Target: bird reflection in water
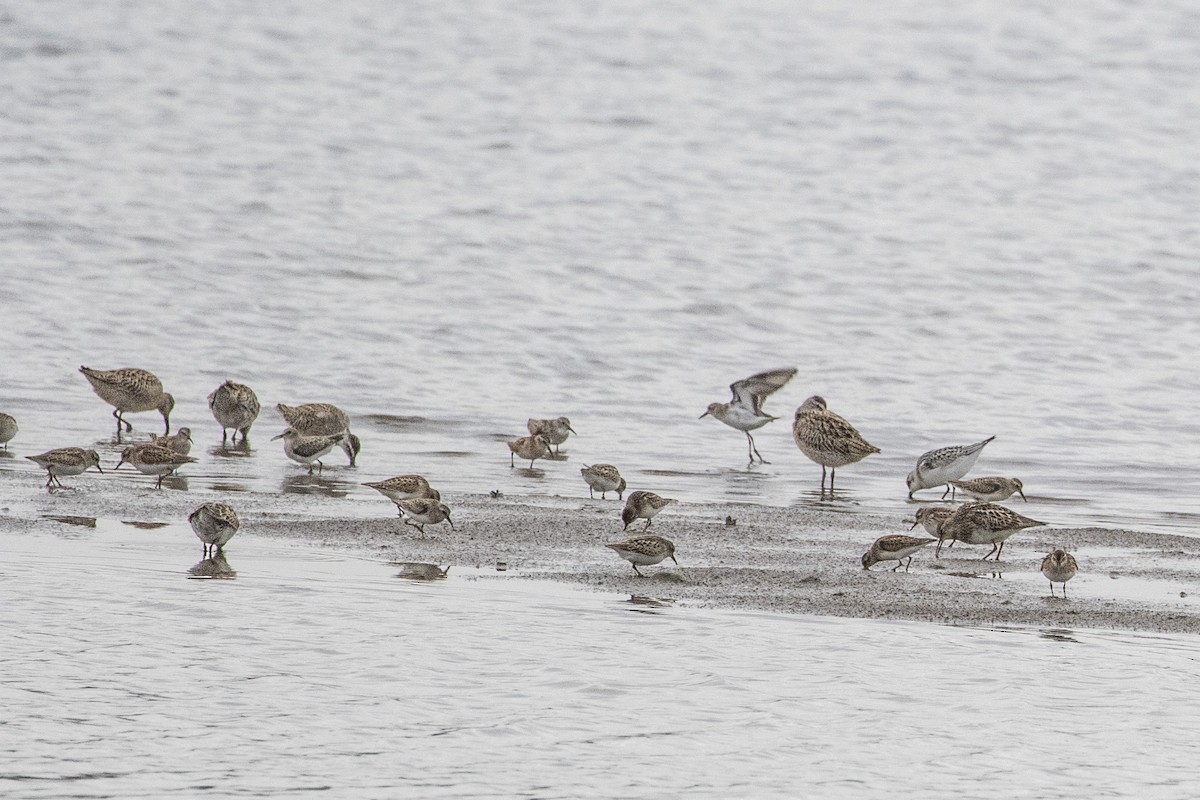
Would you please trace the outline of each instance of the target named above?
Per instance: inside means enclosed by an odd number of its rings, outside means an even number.
[[[1068,629],[1043,629],[1039,631],[1039,635],[1043,638],[1055,641],[1073,643],[1079,643],[1079,640],[1075,638],[1074,632]]]
[[[243,440],[239,440],[236,444],[218,445],[209,448],[207,452],[214,457],[223,458],[239,458],[251,456],[252,452],[247,441]]]
[[[349,484],[344,482],[315,475],[300,474],[284,477],[281,487],[281,491],[286,494],[299,494],[320,495],[333,498],[345,498],[349,491]]]
[[[200,561],[188,570],[189,579],[232,579],[236,577],[237,573],[231,566],[223,552],[218,551],[215,555]]]
[[[408,580],[427,582],[447,579],[450,566],[441,569],[437,564],[417,562],[393,562],[393,566],[401,567],[396,577]]]
[[[625,610],[640,613],[659,613],[661,609],[674,607],[676,600],[667,598],[658,598],[640,595],[630,595],[629,599],[622,602],[627,606]]]

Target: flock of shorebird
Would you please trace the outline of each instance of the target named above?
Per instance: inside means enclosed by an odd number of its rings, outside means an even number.
[[[972,501],[956,507],[921,507],[912,528],[919,524],[936,539],[895,534],[879,537],[860,558],[864,570],[881,561],[897,561],[893,571],[910,566],[914,553],[936,542],[935,558],[946,541],[993,547],[983,558],[999,559],[1007,538],[1022,530],[1044,524],[998,504],[1018,493],[1027,502],[1020,479],[993,476],[963,480],[993,436],[973,444],[938,448],[922,454],[906,480],[910,500],[916,491],[944,487],[953,500],[959,491]],[[164,434],[124,448],[116,468],[128,463],[143,474],[156,476],[159,489],[163,478],[196,459],[189,455],[192,441],[188,427],[170,435],[170,415],[176,403],[156,376],[143,369],[96,370],[79,367],[98,395],[113,407],[118,444],[132,426],[123,415],[157,410],[164,420]],[[823,397],[811,396],[796,410],[791,431],[802,454],[822,466],[821,491],[833,492],[836,470],[880,452],[849,422],[829,409]],[[362,443],[351,431],[349,415],[335,405],[320,403],[275,406],[289,427],[273,439],[282,439],[285,455],[310,470],[324,468],[320,458],[339,446],[354,465]],[[620,516],[626,530],[637,519],[647,520],[642,534],[606,545],[637,569],[675,558],[675,545],[665,538],[646,533],[657,513],[677,502],[648,491],[633,491],[625,499],[626,481],[612,464],[594,464],[580,469],[590,494],[614,492],[626,502]],[[763,411],[764,400],[795,377],[795,367],[763,372],[732,383],[729,403],[711,403],[701,417],[711,416],[746,435],[750,462],[766,463],[750,433],[779,418]],[[445,522],[453,529],[451,511],[435,488],[421,475],[404,475],[366,484],[395,503],[402,521],[424,534],[425,526]],[[227,380],[207,397],[210,409],[223,431],[222,443],[246,438],[260,411],[260,402],[250,387]],[[518,457],[531,463],[551,455],[574,431],[568,417],[527,420],[529,435],[508,441],[511,467]],[[191,526],[204,545],[205,557],[220,552],[240,526],[236,511],[225,503],[205,503],[188,516]],[[93,466],[103,473],[96,450],[67,446],[28,458],[47,470],[46,489],[62,486],[60,477],[78,475]],[[1058,548],[1044,558],[1041,570],[1054,590],[1054,582],[1064,585],[1078,572],[1075,558]],[[6,445],[18,432],[14,417],[0,412],[0,444]]]

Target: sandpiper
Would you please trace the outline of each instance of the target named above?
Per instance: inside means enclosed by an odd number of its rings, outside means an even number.
[[[614,491],[618,493],[618,498],[623,500],[623,493],[627,486],[625,479],[620,474],[616,467],[610,464],[596,464],[580,468],[581,475],[589,487],[589,496],[594,499],[594,491],[599,489],[602,493],[602,499],[606,499],[606,491]]]
[[[127,368],[105,371],[95,370],[82,366],[78,369],[88,379],[97,395],[114,407],[113,415],[117,422],[117,438],[119,442],[122,423],[127,433],[132,430],[132,424],[124,419],[123,414],[158,410],[164,419],[165,434],[170,433],[169,417],[174,405],[174,399],[171,394],[164,392],[162,382],[151,372],[135,368]]]
[[[654,517],[669,505],[678,503],[677,499],[670,499],[664,498],[652,492],[639,490],[631,493],[621,514],[625,530],[635,519],[642,518],[646,519],[644,530],[649,528]]]
[[[191,436],[190,428],[181,426],[175,434],[161,436],[151,433],[151,443],[160,446],[170,449],[182,455],[189,455],[193,442]]]
[[[1041,572],[1049,580],[1052,594],[1054,596],[1054,583],[1058,582],[1063,584],[1063,597],[1066,598],[1066,582],[1075,576],[1078,570],[1077,560],[1070,554],[1060,548],[1046,555],[1041,564]]]
[[[53,483],[62,486],[59,476],[71,476],[81,474],[89,467],[93,466],[103,474],[98,453],[94,450],[72,447],[54,449],[38,455],[25,457],[47,470],[48,474],[46,488],[50,489]]]
[[[735,382],[729,386],[733,397],[729,403],[711,403],[700,417],[711,416],[731,427],[744,432],[748,441],[749,462],[753,464],[756,457],[760,463],[767,463],[758,451],[750,431],[755,430],[779,418],[765,413],[762,409],[763,403],[768,396],[781,388],[792,379],[797,372],[797,368],[783,368],[760,373]]]
[[[920,490],[946,485],[948,489],[942,494],[953,493],[954,487],[949,483],[964,477],[974,465],[984,447],[996,437],[992,436],[975,444],[944,447],[925,452],[918,458],[915,468],[907,475],[908,498],[912,499],[913,493]]]
[[[533,468],[533,464],[536,459],[550,456],[550,444],[544,434],[535,434],[530,436],[519,438],[506,442],[510,450],[510,467],[515,467],[515,456],[519,456],[530,461],[530,468]]]
[[[4,444],[4,449],[8,450],[8,442],[15,437],[19,430],[16,420],[9,414],[0,412],[0,444]]]
[[[571,426],[570,420],[563,415],[555,419],[527,419],[527,429],[531,435],[541,434],[549,444],[554,446],[556,455],[559,451],[559,445],[565,442],[571,433],[576,433]]]
[[[948,481],[948,483],[962,493],[980,502],[997,502],[1005,500],[1017,492],[1027,503],[1027,499],[1023,492],[1023,484],[1019,479],[994,476],[987,476],[965,481],[955,480]]]
[[[938,544],[935,553],[935,558],[940,557],[940,550],[946,537],[942,530],[942,525],[957,509],[952,507],[939,507],[925,506],[918,509],[915,514],[915,520],[910,528],[912,531],[919,523],[929,533],[937,537]],[[952,547],[955,540],[951,537],[949,547]]]
[[[180,454],[170,449],[154,444],[142,444],[125,448],[115,469],[119,469],[122,464],[129,463],[142,474],[158,476],[155,487],[160,489],[164,477],[186,464],[196,462],[196,458]]]
[[[222,444],[226,443],[229,429],[233,429],[233,439],[235,443],[240,432],[244,443],[252,425],[259,415],[261,407],[255,392],[248,386],[227,379],[223,384],[211,393],[207,398],[209,407],[215,419],[222,427]]]
[[[903,565],[907,573],[911,563],[913,555],[923,547],[938,541],[938,539],[915,537],[899,534],[881,536],[871,546],[868,551],[863,554],[861,561],[863,568],[869,570],[872,565],[880,561],[897,560],[897,565],[891,570],[895,572]]]
[[[451,509],[439,500],[431,498],[420,498],[397,501],[397,506],[401,513],[404,524],[416,527],[424,536],[424,525],[437,524],[444,521],[448,523],[453,531],[454,525],[451,519]]]
[[[644,577],[638,568],[639,565],[645,566],[657,564],[669,557],[674,562],[678,564],[675,554],[675,546],[671,541],[656,535],[644,535],[634,537],[622,542],[612,543],[604,545],[612,549],[622,558],[630,562],[636,574]]]
[[[230,540],[240,527],[240,521],[234,509],[227,504],[216,502],[208,502],[198,507],[189,515],[188,520],[197,537],[202,541],[204,557],[209,557],[221,553],[225,544]]]
[[[872,454],[881,452],[878,448],[867,442],[851,423],[835,413],[828,411],[826,402],[821,396],[811,396],[796,410],[793,427],[793,436],[801,452],[815,462],[822,465],[822,494],[825,488],[826,468],[831,468],[829,476],[829,491],[833,491],[836,468],[857,462]]]
[[[302,435],[293,429],[289,428],[280,434],[272,438],[272,440],[283,439],[286,456],[299,463],[308,466],[308,474],[313,474],[313,462],[317,464],[319,472],[323,470],[323,464],[319,459],[342,441],[344,437],[343,432],[331,435]]]
[[[281,403],[275,406],[290,428],[303,436],[330,436],[338,434],[345,434],[337,443],[348,457],[350,466],[355,466],[357,456],[361,450],[361,439],[350,431],[350,419],[347,413],[335,405],[326,403],[309,403],[291,407]]]
[[[970,503],[959,507],[941,526],[940,535],[962,541],[967,544],[992,544],[992,550],[982,558],[986,559],[994,554],[998,561],[1007,538],[1024,529],[1047,524],[1023,516],[1003,506],[989,503]]]
[[[424,476],[414,474],[393,477],[383,481],[373,482],[366,482],[362,484],[376,490],[397,504],[403,500],[429,498],[440,501],[440,493],[432,487]]]

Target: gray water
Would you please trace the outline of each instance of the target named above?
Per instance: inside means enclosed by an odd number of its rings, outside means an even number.
[[[188,572],[199,552],[189,531],[176,526],[147,530],[102,521],[94,528],[65,528],[62,537],[5,535],[0,590],[6,633],[0,656],[0,702],[7,712],[0,728],[0,793],[9,798],[214,796],[463,797],[860,797],[893,794],[924,797],[1185,796],[1194,785],[1193,679],[1200,648],[1193,637],[1043,630],[978,630],[929,625],[708,611],[465,572],[434,583],[402,579],[398,567],[243,536],[227,556],[234,579],[197,579]]]
[[[360,481],[420,471],[452,499],[455,492],[580,496],[579,465],[617,463],[634,487],[674,497],[910,514],[902,479],[924,449],[996,436],[975,471],[1023,478],[1032,516],[1052,522],[1192,533],[1200,508],[1197,474],[1195,267],[1200,236],[1200,175],[1193,156],[1199,129],[1200,13],[1190,4],[979,2],[934,7],[919,3],[356,4],[352,9],[301,3],[7,3],[0,16],[0,404],[22,427],[0,464],[6,506],[18,514],[45,503],[40,472],[21,456],[68,444],[95,446],[115,464],[112,419],[76,368],[151,368],[178,400],[173,422],[193,428],[201,461],[183,471],[198,502],[242,491],[310,493],[301,511],[345,518],[395,513]],[[461,581],[409,587],[378,565],[298,553],[238,553],[238,579],[210,586],[181,580],[188,564],[138,545],[120,560],[86,535],[79,556],[6,541],[7,591],[4,614],[27,636],[3,657],[38,678],[0,688],[25,704],[0,734],[21,733],[22,790],[41,796],[180,788],[231,780],[247,795],[303,786],[421,787],[424,794],[632,795],[761,793],[819,778],[829,791],[901,786],[956,795],[993,771],[1076,785],[1098,766],[1115,794],[1138,784],[1120,768],[1130,742],[1142,745],[1134,762],[1173,774],[1172,694],[1192,665],[1189,640],[1090,634],[1071,644],[1033,632],[1006,633],[683,611],[630,614],[620,601]],[[224,451],[203,398],[227,377],[253,385],[266,405],[329,400],[349,410],[365,450],[352,471],[336,453],[311,481],[269,439],[283,424],[267,409],[244,452]],[[790,441],[792,410],[817,392],[884,452],[842,471],[833,501],[818,494],[819,471]],[[747,468],[743,435],[699,414],[737,378],[784,364],[800,372],[766,407],[783,418],[755,437],[771,464]],[[577,430],[560,460],[513,471],[504,439],[523,434],[525,418],[566,414]],[[122,492],[136,479],[89,474],[78,486]],[[138,439],[161,428],[152,414],[134,417]],[[929,666],[960,658],[951,684]],[[141,599],[104,591],[115,575]],[[916,691],[864,689],[916,680]],[[1062,718],[1039,714],[1041,701],[1067,710]],[[97,771],[116,777],[46,783]],[[107,621],[97,598],[121,604]],[[830,718],[851,726],[820,737]],[[373,620],[347,631],[346,614]]]

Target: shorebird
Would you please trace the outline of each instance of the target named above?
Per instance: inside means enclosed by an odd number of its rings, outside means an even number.
[[[616,467],[610,464],[597,464],[589,466],[584,466],[580,471],[583,479],[589,487],[589,496],[594,499],[594,491],[599,489],[602,493],[602,499],[606,499],[606,491],[617,491],[619,499],[623,499],[623,493],[627,486],[625,479],[620,475]]]
[[[256,394],[250,387],[227,379],[223,384],[211,393],[207,398],[209,407],[215,419],[222,427],[222,444],[226,443],[229,429],[233,429],[233,439],[236,444],[239,431],[245,443],[248,432],[260,413],[261,406]]]
[[[546,439],[547,443],[554,446],[556,455],[559,451],[559,445],[565,442],[571,433],[576,433],[571,426],[570,421],[567,417],[561,416],[555,419],[527,419],[527,429],[532,436],[540,434]]]
[[[19,430],[17,423],[14,417],[6,413],[0,413],[0,444],[4,444],[4,449],[8,450],[8,442],[15,437]]]
[[[915,491],[947,485],[942,497],[953,492],[954,487],[948,484],[965,476],[974,465],[982,449],[996,437],[992,436],[971,445],[951,446],[927,451],[918,458],[915,468],[909,473],[906,479],[909,500]]]
[[[132,424],[124,419],[124,414],[154,410],[158,410],[163,418],[165,426],[164,434],[170,434],[169,417],[175,403],[173,396],[164,392],[162,383],[154,374],[142,369],[130,368],[102,371],[81,366],[79,370],[88,379],[97,395],[114,407],[113,415],[117,422],[117,440],[120,441],[121,427],[123,423],[127,432],[132,431]]]
[[[867,442],[851,423],[835,413],[828,411],[826,402],[821,396],[811,396],[796,410],[793,427],[793,436],[801,452],[809,458],[822,466],[822,494],[825,489],[826,467],[832,468],[829,475],[829,489],[832,494],[836,472],[836,468],[857,462],[872,454],[881,452],[878,448]]]
[[[992,550],[984,556],[984,560],[994,554],[998,561],[1007,538],[1024,529],[1047,524],[1023,516],[1003,506],[989,503],[970,503],[959,507],[941,526],[939,535],[962,541],[967,544],[992,544]]]
[[[530,468],[533,469],[533,464],[536,459],[550,456],[550,444],[544,434],[535,434],[530,436],[520,438],[506,442],[510,450],[510,467],[515,467],[515,456],[519,455],[524,459],[530,460]]]
[[[897,534],[879,537],[862,556],[861,561],[863,569],[869,570],[872,565],[880,561],[897,560],[897,565],[891,570],[895,572],[902,566],[908,571],[913,555],[922,548],[939,540],[931,538],[923,538]]]
[[[453,531],[454,525],[451,519],[451,509],[439,500],[431,498],[421,498],[397,501],[397,506],[401,513],[404,524],[416,527],[424,536],[424,525],[437,524],[444,521],[448,523]]]
[[[403,475],[376,482],[368,482],[361,484],[376,490],[395,503],[405,500],[429,498],[440,501],[440,493],[431,487],[427,479],[419,475]]]
[[[1063,584],[1063,597],[1066,598],[1066,582],[1075,576],[1078,570],[1077,560],[1070,554],[1060,548],[1046,555],[1041,564],[1041,572],[1049,580],[1052,594],[1054,596],[1054,583],[1059,582]]]
[[[745,433],[748,443],[749,460],[752,465],[756,457],[762,463],[767,463],[758,451],[750,431],[755,430],[779,418],[765,413],[762,409],[763,403],[768,396],[781,388],[792,379],[797,372],[797,368],[783,368],[760,373],[735,382],[729,386],[733,397],[729,403],[711,403],[700,417],[711,416],[725,424]]]
[[[1005,500],[1017,492],[1027,503],[1027,499],[1023,492],[1023,484],[1019,479],[994,476],[986,476],[967,481],[953,480],[947,482],[962,493],[980,502],[997,502]]]
[[[89,467],[93,466],[103,474],[98,453],[94,450],[71,447],[54,449],[38,455],[25,457],[47,470],[48,474],[46,488],[50,489],[54,483],[61,487],[60,476],[71,476],[81,474]]]
[[[914,529],[919,523],[929,533],[937,537],[938,544],[935,553],[935,558],[940,557],[940,550],[945,537],[942,531],[942,524],[958,509],[949,507],[941,507],[923,506],[916,511],[915,520],[910,530]],[[951,538],[949,547],[952,547],[955,540]]]
[[[323,464],[319,459],[342,441],[344,437],[343,432],[331,435],[302,435],[293,429],[289,428],[280,434],[272,438],[272,440],[283,439],[285,454],[291,459],[308,467],[308,474],[312,474],[314,461],[318,466],[318,470],[323,472]]]
[[[155,487],[160,489],[164,477],[186,464],[196,462],[196,458],[180,454],[170,449],[154,444],[142,444],[125,448],[115,469],[119,469],[122,464],[128,463],[143,474],[157,476]]]
[[[190,428],[186,427],[182,427],[174,434],[161,436],[151,433],[151,444],[168,448],[181,455],[189,455],[193,442],[191,436]]]
[[[675,555],[675,546],[671,541],[656,535],[643,535],[631,538],[623,542],[611,543],[604,545],[612,549],[622,558],[630,562],[636,574],[641,577],[645,577],[637,567],[658,564],[668,557],[678,565]]]
[[[627,500],[621,515],[625,530],[635,520],[639,518],[647,519],[644,530],[649,528],[654,517],[669,505],[678,503],[677,499],[668,499],[648,491],[633,491]]]
[[[278,411],[292,429],[302,436],[332,436],[338,434],[345,434],[337,443],[348,457],[350,466],[356,466],[356,459],[361,449],[361,439],[350,431],[350,419],[347,413],[335,405],[326,403],[309,403],[291,407],[281,403],[276,406]]]
[[[187,518],[194,532],[203,544],[205,558],[221,553],[225,544],[230,540],[240,527],[240,521],[234,509],[227,504],[216,502],[208,502],[198,507]]]

